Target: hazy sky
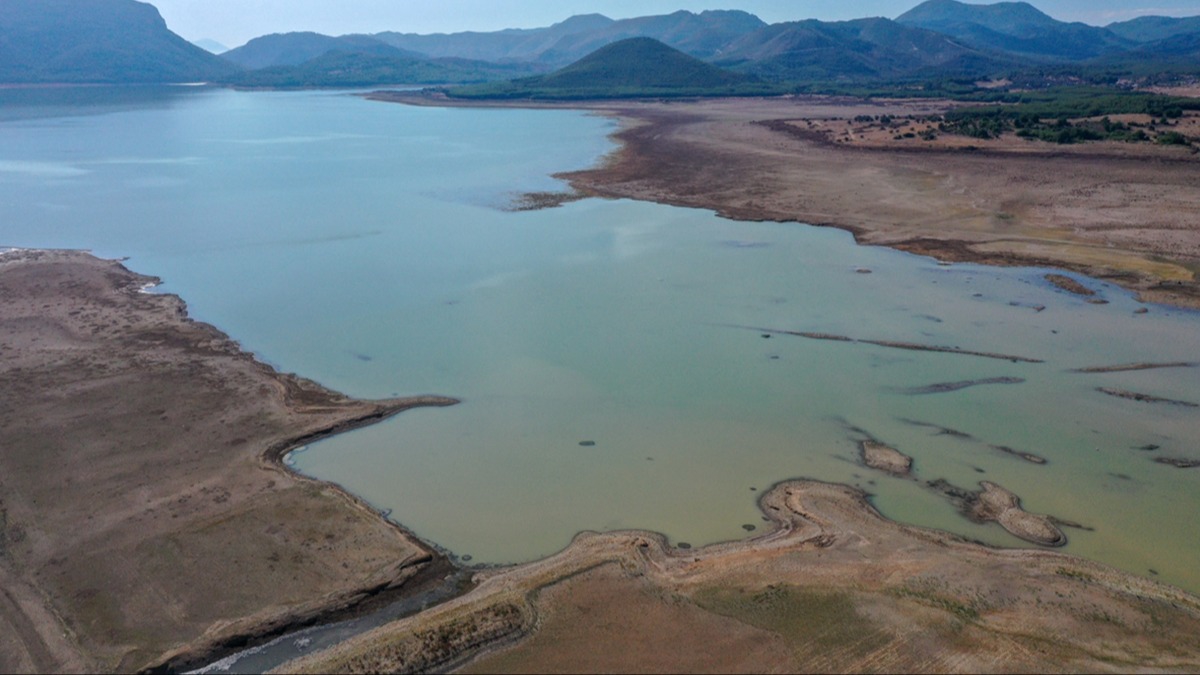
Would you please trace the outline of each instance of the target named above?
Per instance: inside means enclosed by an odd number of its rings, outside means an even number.
[[[209,38],[234,48],[252,38],[269,33],[308,30],[335,35],[355,32],[372,33],[388,30],[423,33],[474,30],[485,31],[546,26],[576,14],[598,12],[615,19],[669,13],[676,10],[741,9],[755,14],[769,23],[803,19],[841,20],[871,16],[893,17],[918,4],[921,0],[528,0],[519,3],[505,0],[148,0],[158,7],[171,29],[190,40]],[[1057,19],[1101,25],[1148,14],[1183,16],[1200,14],[1200,0],[1033,0],[1032,4]]]

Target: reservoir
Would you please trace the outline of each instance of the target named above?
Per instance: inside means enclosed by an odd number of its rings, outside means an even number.
[[[1200,361],[1200,314],[1137,302],[1117,287],[1079,276],[1107,304],[1094,304],[1046,283],[1043,269],[950,265],[887,249],[857,246],[848,233],[796,223],[743,223],[700,211],[632,201],[589,199],[535,212],[508,209],[522,192],[564,189],[550,174],[591,166],[611,149],[612,120],[572,111],[415,108],[369,101],[341,92],[242,92],[178,87],[0,90],[0,246],[85,248],[165,280],[157,290],[182,295],[195,318],[215,324],[267,363],[364,399],[436,392],[463,400],[452,408],[416,410],[291,454],[294,469],[344,485],[420,536],[476,564],[531,560],[562,549],[579,530],[651,529],[693,546],[754,535],[763,525],[755,498],[780,479],[804,477],[859,485],[886,516],[997,545],[1028,546],[996,526],[970,523],[925,482],[941,479],[968,489],[990,480],[1019,494],[1026,509],[1074,522],[1064,550],[1198,591],[1200,468],[1177,468],[1155,459],[1200,460],[1200,408],[1114,397],[1100,387],[1200,404],[1200,367],[1076,373],[1083,367]],[[860,466],[857,443],[869,435],[913,457],[915,479],[888,476]],[[900,349],[861,340],[921,344],[1025,359]],[[856,340],[811,339],[788,332],[848,337]]]

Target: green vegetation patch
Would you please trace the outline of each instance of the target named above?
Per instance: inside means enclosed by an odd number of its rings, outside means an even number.
[[[974,621],[980,618],[980,612],[973,603],[964,602],[947,594],[936,590],[934,586],[929,584],[910,584],[903,587],[888,590],[889,594],[899,598],[916,600],[922,603],[945,611],[964,621]]]
[[[1200,110],[1200,99],[1132,92],[1122,92],[1088,87],[1030,92],[1007,92],[997,96],[1000,105],[961,108],[947,112],[939,130],[980,139],[996,138],[1006,133],[1013,133],[1022,138],[1066,144],[1095,140],[1138,142],[1154,141],[1163,144],[1188,145],[1199,140],[1169,129],[1187,111]],[[1153,120],[1147,124],[1127,123],[1112,120],[1109,116],[1125,114],[1147,115]]]
[[[851,593],[816,591],[791,585],[773,584],[760,589],[704,588],[693,595],[693,601],[705,610],[735,619],[752,626],[778,634],[785,639],[796,654],[801,657],[814,651],[837,651],[852,657],[865,656],[889,644],[891,637],[858,611]]]
[[[1092,574],[1076,569],[1064,567],[1059,567],[1055,572],[1057,575],[1086,582],[1094,582],[1095,578]]]

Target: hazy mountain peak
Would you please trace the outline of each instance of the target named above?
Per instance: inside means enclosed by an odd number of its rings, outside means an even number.
[[[210,80],[232,71],[234,67],[170,31],[155,6],[133,0],[0,0],[0,82],[176,82]]]
[[[256,69],[281,66],[296,66],[332,52],[358,53],[397,58],[423,58],[424,55],[390,45],[372,36],[364,35],[350,35],[335,37],[309,31],[278,33],[255,38],[244,45],[224,53],[222,57],[245,68]]]
[[[229,50],[229,47],[215,40],[207,38],[195,40],[194,39],[193,44],[213,54],[220,54]]]
[[[1143,16],[1126,21],[1109,24],[1106,28],[1124,38],[1141,43],[1152,42],[1166,39],[1181,35],[1200,33],[1200,16],[1183,17],[1149,16]]]
[[[1066,23],[1052,18],[1026,2],[1002,2],[991,4],[968,4],[952,0],[928,0],[896,18],[897,23],[939,32],[976,47],[1001,51],[1050,60],[1075,60],[1086,59],[1129,48],[1131,43],[1108,30],[1080,23]]]
[[[888,18],[874,17],[840,22],[825,22],[812,19],[771,25],[742,37],[729,47],[719,62],[730,64],[768,80],[791,80],[845,78],[910,77],[933,72],[958,76],[992,72],[1006,64],[1005,57],[976,50],[940,33],[901,24]]]
[[[953,0],[927,0],[896,18],[897,22],[929,28],[931,24],[975,23],[1003,33],[1010,33],[1033,27],[1050,27],[1064,23],[1049,16],[1027,2],[1001,2],[990,4],[969,4]]]
[[[557,30],[564,31],[579,32],[599,29],[611,24],[614,20],[597,12],[588,14],[574,15],[563,21],[556,23],[549,27],[550,30]]]
[[[551,97],[608,96],[616,92],[648,93],[711,89],[717,87],[728,87],[747,82],[747,76],[730,72],[697,59],[655,39],[647,37],[631,37],[607,44],[567,66],[546,75],[525,78],[487,90],[508,97]]]

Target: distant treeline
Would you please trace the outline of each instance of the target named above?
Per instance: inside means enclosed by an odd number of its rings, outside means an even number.
[[[1137,92],[1115,93],[1111,90],[1077,87],[1034,92],[1012,92],[996,93],[995,100],[1003,105],[958,108],[944,115],[944,131],[982,139],[992,138],[1011,132],[1021,137],[1060,143],[1072,143],[1091,140],[1152,141],[1164,144],[1187,145],[1193,140],[1168,128],[1188,110],[1200,110],[1200,99]],[[1108,117],[1129,114],[1148,115],[1151,119],[1145,124],[1115,121]]]
[[[597,88],[593,87],[567,88],[550,87],[540,88],[535,86],[515,87],[508,82],[484,84],[468,87],[458,87],[445,91],[455,98],[493,100],[554,100],[633,99],[662,99],[752,96],[772,96],[790,93],[791,88],[772,83],[754,82],[705,87],[685,87],[681,86],[663,87],[644,86],[640,87],[613,87]]]

